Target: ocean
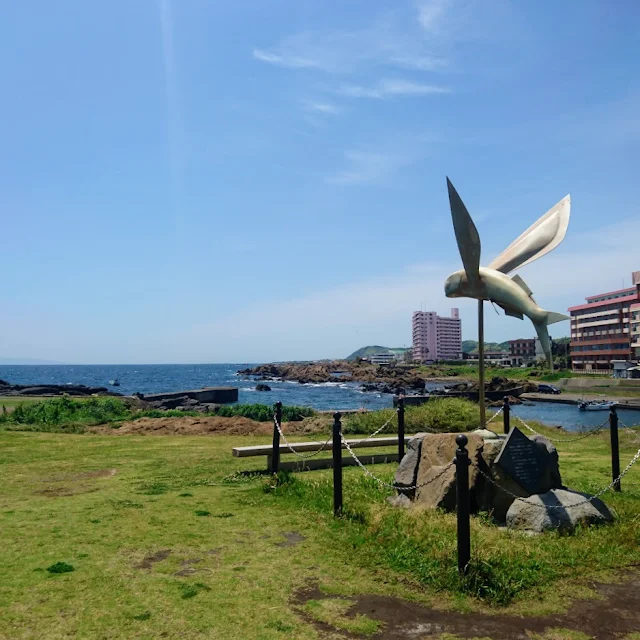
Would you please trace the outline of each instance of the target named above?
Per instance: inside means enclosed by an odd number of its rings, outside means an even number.
[[[179,365],[0,365],[0,379],[15,384],[79,384],[108,387],[109,380],[118,379],[122,385],[111,389],[127,395],[137,392],[148,393],[183,390],[212,386],[234,386],[239,388],[239,402],[270,404],[280,401],[287,405],[309,406],[319,410],[331,410],[364,408],[373,409],[392,407],[392,395],[360,391],[360,383],[335,382],[315,384],[303,384],[287,381],[266,381],[273,390],[266,392],[255,391],[256,381],[238,375],[236,371],[256,365],[251,363],[236,364]],[[544,403],[513,406],[513,412],[524,420],[536,420],[551,425],[559,425],[569,430],[578,431],[595,427],[608,418],[608,412],[580,412],[575,405]],[[640,424],[640,411],[619,410],[620,420],[629,425]],[[427,383],[427,391],[441,387],[441,383]]]
[[[104,386],[123,394],[128,395],[138,392],[145,394],[150,393],[184,390],[213,386],[233,386],[239,388],[239,402],[270,404],[280,401],[287,405],[309,406],[319,410],[354,409],[362,408],[375,409],[393,406],[391,394],[365,393],[360,390],[360,383],[333,382],[317,384],[302,384],[285,381],[266,381],[273,391],[255,391],[256,381],[237,375],[238,370],[256,366],[251,363],[235,364],[168,365],[0,365],[0,379],[13,384],[82,384],[90,386]],[[120,382],[120,387],[109,387],[109,381],[116,379]],[[431,383],[428,388],[432,389],[441,385]]]

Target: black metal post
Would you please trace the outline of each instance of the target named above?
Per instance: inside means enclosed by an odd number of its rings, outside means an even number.
[[[503,404],[503,421],[504,433],[508,435],[510,428],[510,406],[508,396],[505,396]]]
[[[279,428],[281,428],[282,420],[282,402],[279,401],[275,403],[275,422],[273,432],[272,450],[271,461],[271,467],[270,471],[273,473],[278,473],[279,469],[280,453],[279,446],[280,448],[280,437]]]
[[[397,416],[398,420],[398,460],[400,461],[403,459],[405,451],[405,414],[404,397],[401,395],[398,400]]]
[[[619,448],[618,431],[618,417],[615,407],[611,407],[609,419],[610,427],[611,454],[612,464],[612,480],[616,480],[620,474]],[[621,491],[620,480],[617,480],[614,484],[614,490],[619,492]]]
[[[334,496],[334,516],[337,517],[341,515],[343,506],[342,493],[342,453],[341,430],[341,413],[334,413],[333,434],[333,445],[332,449],[333,457],[333,474]]]
[[[457,539],[458,561],[458,570],[460,574],[465,574],[470,558],[470,509],[469,472],[468,468],[470,463],[467,448],[468,438],[463,434],[459,434],[456,438],[457,445],[455,461],[456,467],[456,489],[457,511]]]

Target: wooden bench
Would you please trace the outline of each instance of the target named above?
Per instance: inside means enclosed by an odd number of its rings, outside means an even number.
[[[279,469],[297,471],[332,468],[333,464],[333,458],[309,458],[279,463]],[[267,470],[272,469],[272,455],[273,449],[272,445],[265,445],[238,447],[233,448],[233,456],[238,458],[261,456],[267,456]],[[351,449],[364,448],[387,447],[398,446],[398,436],[367,439],[346,439]],[[323,447],[324,442],[308,441],[290,443],[295,450],[301,454],[321,450],[331,452],[333,448],[333,442],[329,442]],[[358,456],[362,463],[366,465],[398,461],[398,452],[382,454]],[[342,458],[342,466],[352,466],[358,463],[349,455]],[[280,456],[293,453],[286,444],[281,443],[279,447]],[[405,436],[405,444],[411,437]],[[343,443],[342,449],[346,449]]]

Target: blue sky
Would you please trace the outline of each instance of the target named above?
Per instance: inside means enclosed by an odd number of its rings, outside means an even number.
[[[572,194],[572,217],[566,241],[553,253],[521,271],[542,307],[561,312],[591,294],[630,285],[630,271],[640,269],[637,245],[638,229],[640,114],[640,3],[585,0],[524,2],[451,0],[371,1],[305,1],[111,0],[107,2],[21,0],[0,5],[0,70],[4,88],[0,108],[0,208],[2,295],[0,299],[0,357],[44,359],[77,363],[231,362],[340,357],[365,344],[410,345],[410,312],[421,307],[447,313],[452,304],[442,293],[445,276],[461,267],[449,215],[445,176],[450,176],[475,219],[482,239],[484,265],[565,194]],[[528,321],[500,317],[487,305],[487,339],[500,340],[535,334]],[[473,338],[476,330],[474,302],[460,302],[464,338]],[[552,335],[566,335],[567,323],[552,326]]]

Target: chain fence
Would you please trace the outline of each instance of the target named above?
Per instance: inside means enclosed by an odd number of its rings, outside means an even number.
[[[396,409],[395,415],[393,415],[378,429],[362,440],[363,442],[371,440],[373,438],[385,429],[397,416],[399,409]]]
[[[556,438],[545,434],[541,434],[528,424],[519,416],[515,412],[511,412],[518,422],[531,432],[537,435],[544,437],[553,442],[566,443],[576,442],[600,433],[603,429],[609,425],[609,419],[607,418],[602,424],[580,436],[572,438]]]
[[[424,483],[408,486],[396,483],[389,483],[378,477],[366,468],[349,445],[341,431],[340,435],[342,443],[356,463],[362,470],[365,474],[376,482],[381,486],[394,489],[411,490],[415,490],[433,482],[445,474],[454,465],[453,461],[447,465],[437,474]]]
[[[300,459],[304,460],[312,458],[318,455],[325,450],[327,446],[332,439],[333,435],[331,433],[326,441],[322,444],[320,448],[308,454],[302,454],[295,449],[287,439],[283,432],[275,414],[274,413],[273,420],[274,425],[283,441],[289,450]],[[396,410],[396,413],[389,418],[382,426],[362,440],[360,442],[365,442],[371,440],[389,426],[390,423],[396,418],[398,410]]]
[[[569,505],[546,505],[528,501],[527,497],[520,496],[502,486],[479,467],[478,472],[491,484],[501,491],[517,500],[522,500],[535,507],[545,510],[568,509],[578,507],[594,501],[617,485],[640,458],[640,448],[621,473],[605,487],[599,490],[596,494],[576,503]],[[455,466],[454,461],[445,466],[435,476],[424,482],[409,486],[393,482],[387,482],[370,471],[358,457],[341,431],[340,436],[342,445],[347,451],[366,476],[375,481],[379,486],[399,490],[415,490],[433,483]],[[609,424],[608,418],[600,425],[583,435],[573,438],[552,438],[537,431],[512,411],[512,414],[519,423],[531,432],[555,442],[576,442],[597,434],[603,431]],[[286,438],[274,414],[274,425],[283,441],[290,451],[301,459],[309,459],[321,453],[332,440],[333,435],[329,436],[319,449],[307,454],[303,454],[297,451]],[[398,410],[384,424],[359,442],[365,442],[370,440],[386,429],[397,416]],[[635,435],[640,441],[640,433],[636,433],[634,427],[630,427],[619,421],[620,426],[628,433]],[[503,412],[502,406],[487,420],[487,424],[498,418]]]
[[[279,424],[276,416],[274,415],[273,421],[274,425],[288,449],[300,459],[304,460],[312,458],[316,456],[324,450],[332,439],[332,435],[329,435],[328,439],[325,441],[319,449],[308,454],[303,454],[297,451],[289,442],[283,432]]]
[[[620,483],[621,479],[626,475],[631,468],[640,458],[640,448],[617,478],[613,479],[607,486],[603,488],[594,495],[579,502],[569,505],[551,505],[539,504],[534,502],[530,502],[527,497],[520,496],[507,489],[498,483],[479,467],[478,471],[484,478],[503,492],[516,499],[524,501],[530,505],[544,510],[567,509],[574,508],[592,502],[597,499],[605,493],[611,490],[616,484]]]

